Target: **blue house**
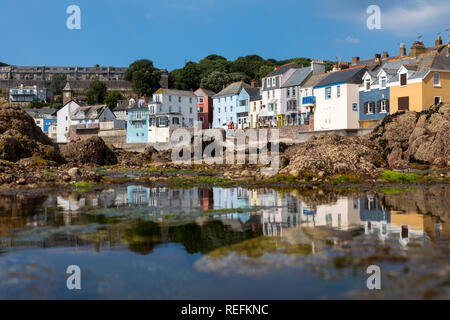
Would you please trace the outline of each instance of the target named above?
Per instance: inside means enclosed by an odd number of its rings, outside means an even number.
[[[361,128],[371,128],[376,126],[384,117],[390,113],[390,90],[388,86],[388,81],[397,74],[396,70],[387,68],[376,71],[367,71],[363,77],[363,83],[359,90],[359,120]]]
[[[149,116],[148,108],[144,100],[140,100],[137,102],[128,109],[128,114],[126,136],[126,143],[148,143]]]
[[[249,111],[250,101],[252,101],[256,98],[260,96],[260,88],[243,88],[240,92],[238,96],[238,104],[236,108],[237,126],[238,129],[242,129],[249,128]]]
[[[238,98],[239,94],[243,88],[250,88],[250,85],[242,81],[231,84],[215,95],[213,97],[213,122],[212,124],[213,128],[222,128],[227,127],[231,122],[234,128],[237,124],[237,115],[236,111],[238,106]]]

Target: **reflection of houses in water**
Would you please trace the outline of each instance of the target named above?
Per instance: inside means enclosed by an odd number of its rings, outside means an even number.
[[[403,245],[405,246],[409,243],[410,239],[429,239],[428,233],[430,235],[436,234],[433,229],[427,232],[427,221],[431,222],[432,225],[431,217],[425,215],[414,213],[407,213],[386,208],[375,195],[369,195],[360,199],[361,211],[361,222],[364,226],[366,234],[377,234],[380,239],[384,241],[391,238],[396,239]]]
[[[350,198],[346,197],[344,198],[338,198],[336,202],[332,204],[325,204],[316,206],[316,213],[313,220],[313,226],[325,226],[340,229],[347,230],[352,227],[360,225],[360,214],[358,202]]]
[[[240,188],[213,188],[213,209],[223,209],[242,208],[246,208],[250,206],[250,191],[247,189],[238,187]]]

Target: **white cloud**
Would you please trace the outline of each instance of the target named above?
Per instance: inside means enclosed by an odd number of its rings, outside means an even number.
[[[361,42],[359,38],[356,38],[351,36],[347,36],[345,39],[339,38],[337,38],[333,41],[336,43],[344,43],[355,44],[359,44]]]

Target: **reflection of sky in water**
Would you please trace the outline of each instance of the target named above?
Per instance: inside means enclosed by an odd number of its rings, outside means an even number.
[[[389,247],[390,251],[378,263],[391,273],[400,272],[406,263],[410,269],[423,260],[431,272],[442,272],[442,264],[438,261],[433,268],[428,255],[435,255],[448,266],[448,252],[442,252],[442,247],[448,248],[449,233],[448,224],[439,218],[392,206],[396,198],[373,194],[349,197],[337,196],[323,200],[304,196],[296,191],[282,192],[271,189],[221,188],[203,189],[196,188],[186,189],[154,188],[136,185],[126,185],[86,193],[60,192],[34,198],[5,198],[0,209],[0,298],[164,298],[264,299],[341,298],[351,292],[365,287],[366,274],[361,266],[348,268],[340,266],[340,255],[350,255],[357,258],[366,255],[377,258],[379,247]],[[65,287],[65,268],[71,264],[78,264],[83,271],[82,292],[70,292]]]

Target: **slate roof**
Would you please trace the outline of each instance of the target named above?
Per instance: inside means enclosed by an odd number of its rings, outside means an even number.
[[[349,83],[358,84],[362,83],[362,77],[367,70],[367,67],[357,67],[355,68],[345,69],[345,70],[333,72],[328,73],[326,78],[319,82],[315,87],[319,87],[329,85],[340,83]]]
[[[68,81],[63,89],[63,91],[72,91],[72,89]]]
[[[244,88],[248,88],[252,87],[248,84],[242,81],[238,81],[240,82],[235,82],[229,85],[218,93],[213,96],[215,97],[219,97],[223,96],[234,95],[239,94],[243,87]]]
[[[320,82],[328,76],[328,74],[324,73],[322,74],[314,74],[309,77],[303,84],[302,87],[305,88],[309,88],[314,87]]]
[[[297,69],[281,87],[283,88],[301,85],[312,73],[312,71],[311,67],[303,67],[305,68],[301,68]]]
[[[57,109],[51,108],[41,108],[37,109],[25,109],[26,113],[30,115],[31,117],[35,118],[52,116],[56,116]]]
[[[107,105],[95,105],[93,106],[83,106],[75,110],[72,114],[72,119],[96,119],[100,117],[100,116],[104,111],[107,107]]]
[[[291,63],[284,65],[275,70],[266,77],[271,77],[283,74],[287,71],[292,68],[294,68],[296,69],[300,67],[295,63]]]
[[[250,101],[261,100],[262,98],[261,92],[261,88],[243,88],[243,90],[244,90],[248,93],[250,97]]]
[[[192,91],[184,90],[170,89],[166,89],[160,88],[153,94],[160,94],[158,93],[169,94],[169,95],[171,94],[175,95],[188,96],[194,97],[195,95]]]
[[[202,88],[197,89],[194,93],[195,94],[198,96],[204,96],[205,93],[208,97],[213,97],[216,93],[210,90]],[[201,93],[202,90],[204,94]],[[197,93],[198,92],[200,93]]]
[[[432,68],[434,69],[445,70],[450,70],[450,48],[447,44],[447,46],[444,46],[438,50],[438,53],[435,58],[432,64]]]

